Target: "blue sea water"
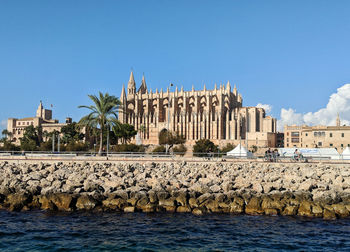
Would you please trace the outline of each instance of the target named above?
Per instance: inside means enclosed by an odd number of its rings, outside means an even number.
[[[152,214],[136,213],[132,214],[110,213],[63,213],[38,211],[26,212],[14,212],[0,211],[0,251],[7,251],[159,251],[350,251],[350,219],[345,219],[333,221],[324,221],[320,219],[311,219],[296,217],[238,216],[221,214],[198,216],[190,214],[174,214],[158,213]]]

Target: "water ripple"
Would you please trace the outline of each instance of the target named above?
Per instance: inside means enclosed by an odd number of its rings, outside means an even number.
[[[350,219],[345,219],[333,221],[324,221],[320,219],[313,219],[293,217],[243,216],[224,215],[220,214],[214,215],[196,216],[189,214],[145,214],[139,213],[133,214],[111,213],[60,213],[39,211],[16,213],[0,211],[0,251],[112,251],[116,250],[124,251],[244,251],[350,251]]]

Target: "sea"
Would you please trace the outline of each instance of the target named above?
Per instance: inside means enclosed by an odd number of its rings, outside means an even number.
[[[255,216],[220,214],[212,214],[197,216],[191,214],[147,213],[104,213],[80,212],[68,213],[39,211],[17,212],[0,211],[0,251],[143,251],[350,251],[350,219],[342,219],[331,221],[313,218],[270,216]]]

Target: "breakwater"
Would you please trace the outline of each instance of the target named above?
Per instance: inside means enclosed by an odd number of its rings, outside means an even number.
[[[257,162],[218,163],[194,163],[178,162],[166,163],[148,162],[143,164],[130,162],[74,162],[28,163],[0,162],[0,208],[12,211],[22,211],[34,209],[69,211],[110,211],[133,212],[186,212],[199,215],[209,213],[222,213],[260,215],[296,215],[329,219],[342,218],[350,215],[350,166],[346,164],[261,163]]]

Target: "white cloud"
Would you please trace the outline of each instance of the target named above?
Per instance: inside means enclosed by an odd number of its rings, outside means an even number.
[[[272,108],[272,106],[268,104],[266,104],[258,103],[256,106],[256,107],[263,108],[267,114],[271,112]]]
[[[278,130],[282,132],[284,125],[294,125],[292,124],[301,125],[324,125],[328,126],[337,124],[336,123],[337,114],[339,113],[342,126],[343,124],[350,125],[350,84],[346,84],[341,87],[337,89],[337,92],[331,95],[326,107],[319,110],[315,112],[310,112],[303,114],[297,112],[291,108],[287,109],[283,108],[281,110],[280,119],[278,122]]]

